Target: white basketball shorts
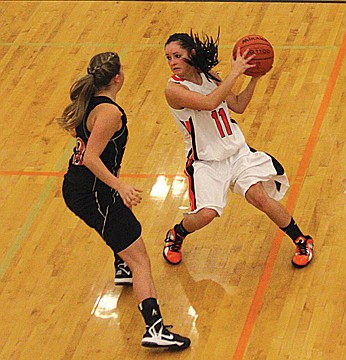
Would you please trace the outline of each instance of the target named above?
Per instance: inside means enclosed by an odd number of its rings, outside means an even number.
[[[264,188],[270,197],[278,201],[282,199],[289,187],[289,182],[282,166],[276,159],[266,153],[254,150],[245,145],[238,153],[222,161],[205,161],[195,160],[187,164],[185,172],[188,178],[189,184],[189,195],[191,207],[190,213],[195,213],[204,208],[209,208],[214,209],[220,217],[227,203],[227,199],[229,188],[235,193],[244,197],[248,189],[253,185],[259,182],[263,183]]]

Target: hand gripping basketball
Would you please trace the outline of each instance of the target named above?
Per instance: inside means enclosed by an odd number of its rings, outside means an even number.
[[[240,54],[243,54],[246,49],[250,49],[247,56],[254,54],[256,55],[253,59],[249,61],[249,64],[255,64],[256,66],[252,68],[247,69],[243,74],[250,76],[261,76],[267,73],[272,67],[274,60],[274,53],[273,48],[270,42],[262,36],[258,35],[247,35],[238,40],[235,45],[233,49],[233,56],[234,60],[236,57],[238,46],[240,49]]]

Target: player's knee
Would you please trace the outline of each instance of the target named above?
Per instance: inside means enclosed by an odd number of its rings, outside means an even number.
[[[213,209],[205,208],[200,211],[200,213],[202,222],[206,225],[212,222],[215,217],[217,217],[217,212]]]
[[[268,197],[264,196],[263,194],[259,194],[257,193],[256,195],[248,198],[247,197],[247,201],[258,209],[264,212],[266,212],[269,206]]]
[[[269,204],[269,200],[267,195],[260,184],[259,183],[250,187],[245,196],[246,200],[252,205],[258,209],[264,212],[266,212],[268,208]]]
[[[151,271],[151,262],[146,250],[144,243],[142,238],[140,237],[133,245],[124,250],[120,255],[123,259],[129,266],[132,272],[141,271]]]

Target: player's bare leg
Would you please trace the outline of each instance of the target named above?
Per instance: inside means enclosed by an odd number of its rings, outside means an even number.
[[[180,224],[176,224],[173,228],[168,231],[166,235],[163,253],[165,260],[171,264],[176,265],[180,263],[182,259],[182,247],[183,241],[187,235],[193,232],[202,228],[210,223],[214,218],[218,216],[217,212],[215,210],[208,208],[204,208],[196,213],[190,214],[186,214]]]
[[[250,187],[245,196],[248,202],[263,212],[282,230],[292,239],[296,246],[296,251],[292,259],[292,264],[298,268],[304,267],[311,262],[313,255],[313,249],[314,243],[312,238],[308,235],[303,235],[303,234],[286,208],[280,203],[268,196],[262,184],[260,182]]]
[[[142,339],[142,346],[158,348],[165,348],[171,350],[181,350],[190,346],[190,339],[169,331],[169,326],[164,325],[158,303],[151,271],[150,259],[147,254],[145,246],[142,237],[141,237],[125,250],[118,253],[129,266],[132,272],[133,278],[133,289],[139,304],[139,308],[146,324],[146,330]]]

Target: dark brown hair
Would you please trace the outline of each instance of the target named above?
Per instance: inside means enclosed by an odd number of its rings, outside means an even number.
[[[219,63],[218,57],[219,31],[215,40],[207,35],[203,33],[201,40],[198,34],[193,34],[191,29],[190,34],[184,33],[176,33],[171,35],[166,42],[165,46],[172,42],[178,42],[182,48],[188,51],[189,55],[189,59],[185,59],[189,64],[205,74],[208,79],[220,81],[208,72]]]

